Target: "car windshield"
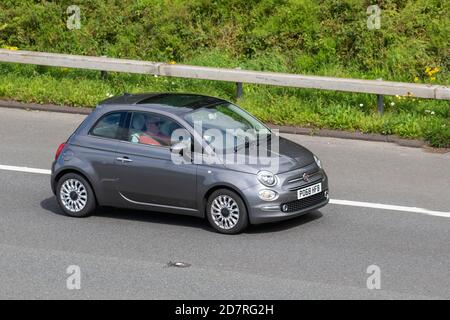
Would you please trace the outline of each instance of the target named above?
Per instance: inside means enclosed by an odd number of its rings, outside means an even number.
[[[271,132],[265,125],[239,107],[228,102],[225,102],[215,105],[197,109],[185,115],[185,120],[193,126],[195,130],[201,134],[206,142],[210,144],[216,151],[223,150],[223,151],[231,149],[236,151],[237,149],[255,142],[258,138],[270,136]]]

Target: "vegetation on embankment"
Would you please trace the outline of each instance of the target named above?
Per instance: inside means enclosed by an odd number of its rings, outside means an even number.
[[[240,67],[244,69],[371,79],[382,78],[386,80],[450,85],[450,3],[446,0],[378,0],[381,11],[380,29],[368,30],[366,10],[371,1],[351,0],[282,0],[246,0],[210,1],[202,0],[182,1],[178,0],[60,1],[3,0],[0,4],[0,47],[26,50],[115,57],[221,67]],[[381,116],[376,113],[376,99],[374,95],[343,93],[305,89],[282,88],[256,85],[244,85],[244,98],[238,103],[265,121],[273,123],[394,134],[404,137],[425,139],[433,146],[450,147],[450,121],[449,102],[403,97],[385,97],[385,114]],[[0,63],[0,96],[31,102],[54,103],[78,106],[92,106],[108,96],[127,92],[160,91],[178,91],[197,92],[233,99],[236,87],[231,83],[110,73],[105,81],[98,72]],[[70,4],[80,6],[81,28],[73,30],[67,28],[67,8]]]

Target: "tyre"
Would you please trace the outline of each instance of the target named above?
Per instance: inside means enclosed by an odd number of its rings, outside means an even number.
[[[244,203],[241,197],[233,191],[226,189],[220,189],[213,192],[209,197],[207,202],[206,213],[207,218],[211,226],[218,232],[226,234],[237,234],[244,230],[248,224],[248,214]]]
[[[96,208],[96,201],[94,193],[89,183],[81,176],[75,173],[69,173],[60,178],[57,184],[56,195],[59,205],[66,215],[73,217],[85,217],[91,215]]]

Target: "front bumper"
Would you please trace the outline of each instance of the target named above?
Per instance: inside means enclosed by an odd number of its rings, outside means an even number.
[[[314,179],[308,182],[304,181],[298,181],[294,184],[288,182],[292,180],[292,173],[287,173],[286,176],[280,175],[281,185],[277,188],[271,188],[279,194],[278,198],[274,201],[263,201],[258,196],[258,191],[264,187],[249,189],[245,190],[245,194],[249,211],[249,219],[251,224],[259,224],[285,220],[297,217],[325,206],[329,201],[328,182],[328,178],[323,170],[319,170],[315,175]],[[322,187],[322,191],[315,195],[298,200],[297,197],[297,190],[306,187],[313,185],[321,182]],[[305,168],[304,171],[311,170],[311,168]]]
[[[251,224],[259,224],[272,222],[281,221],[297,217],[303,215],[320,208],[329,203],[329,199],[325,197],[324,200],[308,207],[297,211],[287,212],[287,213],[280,210],[274,211],[268,211],[262,210],[258,208],[251,208],[250,219]]]

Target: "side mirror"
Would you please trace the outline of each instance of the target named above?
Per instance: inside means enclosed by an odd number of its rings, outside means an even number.
[[[170,146],[170,150],[172,154],[182,156],[188,156],[190,153],[190,143],[186,141],[181,141],[175,143]]]

